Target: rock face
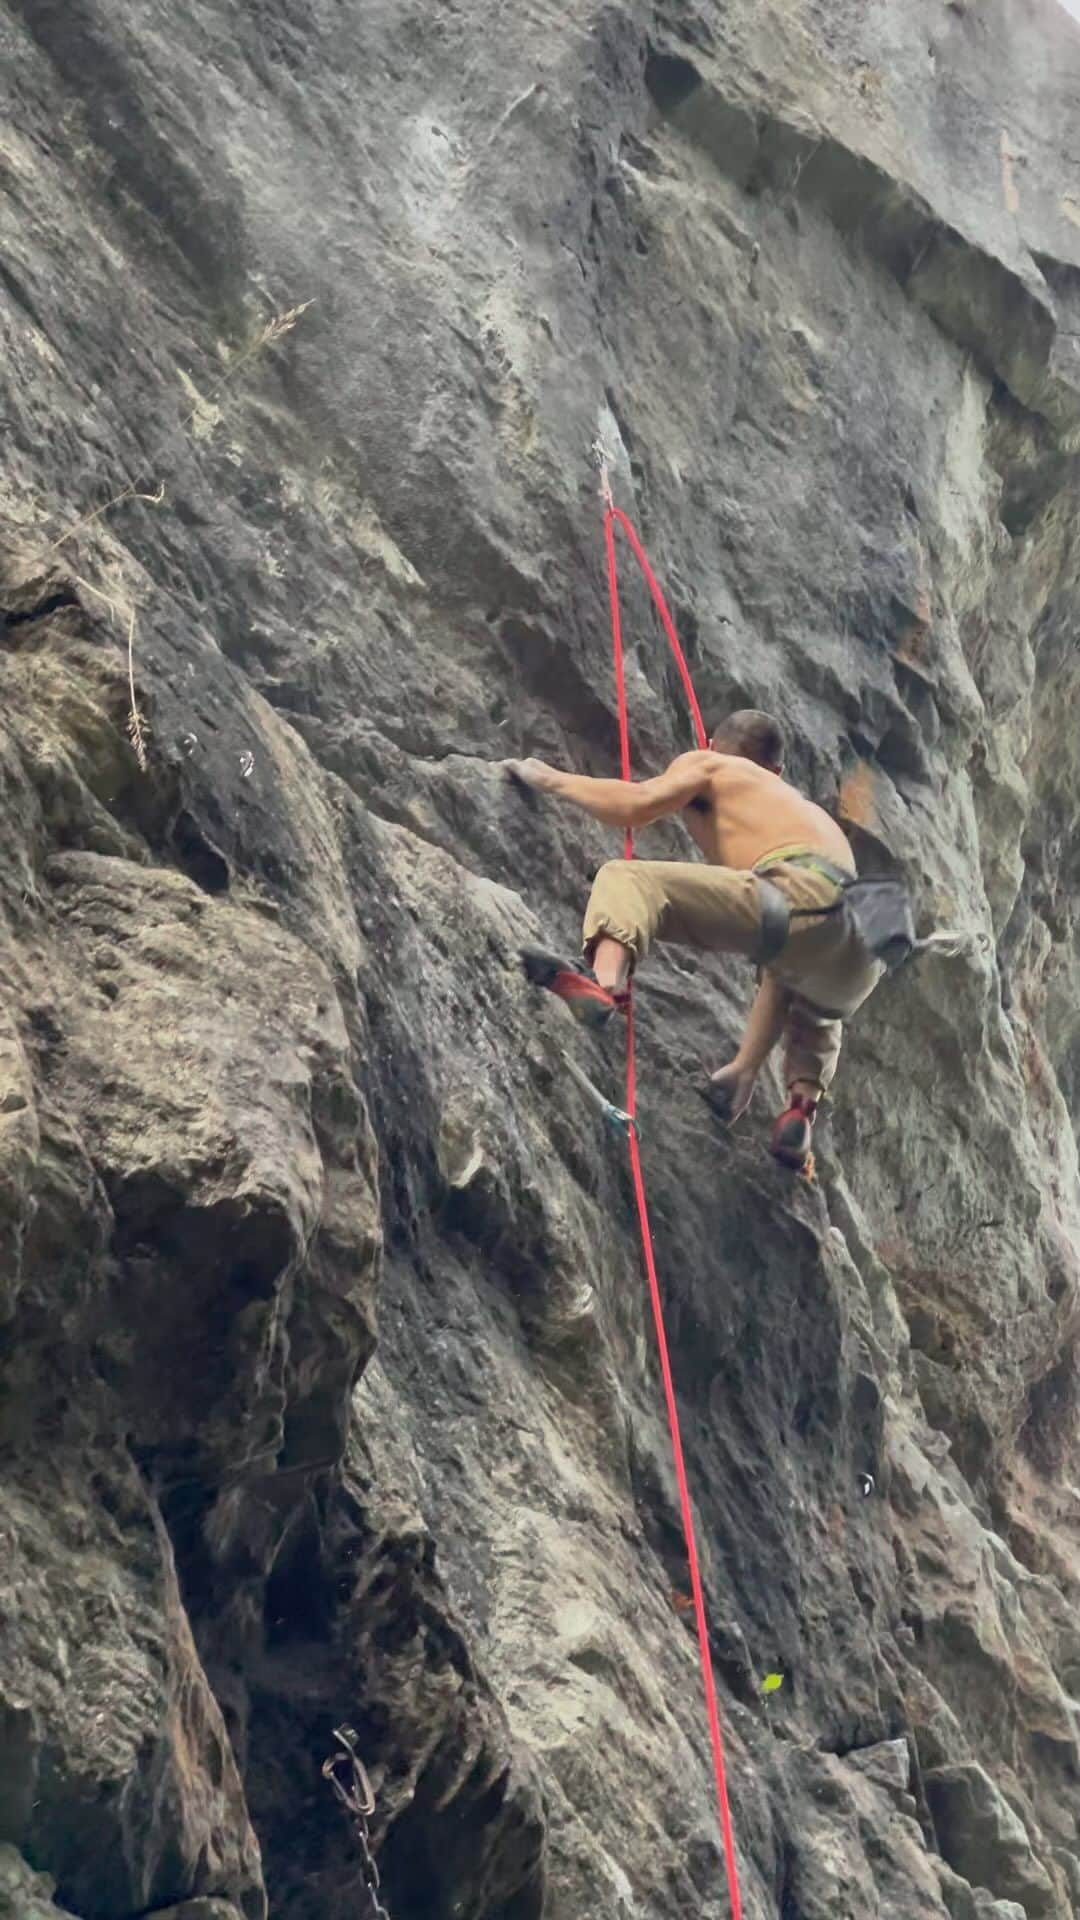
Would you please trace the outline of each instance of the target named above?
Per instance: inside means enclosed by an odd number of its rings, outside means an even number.
[[[1064,1920],[1080,1911],[1080,1495],[1076,1483],[1080,1041],[1080,547],[1080,31],[1052,0],[742,0],[533,8],[352,0],[2,0],[0,711],[0,1914],[97,1920],[337,1920],[366,1911],[358,1841],[319,1774],[336,1724],[352,1724],[378,1799],[370,1834],[392,1920],[720,1920],[727,1910],[671,1466],[625,1165],[566,1071],[564,1051],[618,1099],[621,1055],[529,995],[514,956],[537,937],[566,944],[609,836],[571,812],[521,801],[492,763],[528,751],[598,774],[618,764],[592,442],[598,434],[669,594],[706,710],[764,704],[790,724],[793,775],[846,823],[864,867],[908,875],[921,916],[984,936],[965,960],[910,968],[853,1023],[814,1187],[790,1183],[762,1154],[773,1081],[732,1135],[714,1125],[694,1081],[733,1044],[749,983],[738,966],[658,954],[639,992],[644,1154],[700,1531],[747,1920]],[[627,567],[628,688],[640,771],[691,742],[681,689]]]

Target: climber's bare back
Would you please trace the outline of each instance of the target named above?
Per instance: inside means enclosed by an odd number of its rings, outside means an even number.
[[[778,775],[744,757],[713,753],[683,756],[684,761],[702,760],[704,777],[701,792],[690,801],[683,816],[695,841],[709,863],[742,870],[751,869],[776,850],[796,846],[818,853],[838,865],[854,872],[853,858],[845,834],[823,809],[807,799]]]

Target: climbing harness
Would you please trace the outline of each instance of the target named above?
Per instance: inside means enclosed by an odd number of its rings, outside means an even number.
[[[732,1920],[743,1920],[735,1844],[727,1787],[725,1760],[691,1501],[642,1167],[636,1114],[637,1086],[633,992],[627,1001],[627,1055],[625,1112],[618,1115],[628,1143],[629,1161],[658,1348],[688,1563]],[[707,747],[706,731],[688,667],[667,605],[631,522],[614,503],[608,475],[608,458],[601,442],[593,446],[604,510],[604,526],[622,778],[628,782],[632,776],[615,538],[616,526],[623,531],[646,583],[667,638],[687,696],[698,746]],[[634,858],[633,832],[626,830],[625,858]]]
[[[933,951],[946,958],[957,958],[966,952],[989,951],[992,943],[983,931],[938,930],[919,939],[916,935],[910,897],[902,882],[883,876],[855,877],[815,856],[806,855],[787,862],[810,868],[835,883],[839,890],[837,900],[827,907],[812,909],[789,909],[789,918],[842,913],[850,933],[868,961],[876,961],[889,973],[894,973],[912,959]],[[775,855],[765,865],[776,865]]]
[[[350,1726],[342,1726],[334,1730],[333,1736],[340,1750],[332,1753],[322,1765],[322,1775],[329,1783],[355,1833],[361,1851],[361,1871],[368,1904],[365,1920],[391,1920],[380,1898],[380,1875],[371,1849],[369,1821],[375,1809],[375,1795],[366,1769],[357,1751],[357,1735]]]
[[[813,871],[836,886],[839,895],[834,903],[822,908],[792,909],[782,903],[787,920],[842,912],[850,930],[868,960],[879,962],[887,972],[895,972],[908,961],[934,951],[944,958],[957,958],[966,953],[990,953],[994,942],[983,930],[940,929],[920,938],[916,936],[910,897],[904,883],[885,876],[858,877],[808,849],[796,847],[776,850],[757,863],[754,870],[761,884],[769,884],[765,877],[779,865],[793,865]],[[772,937],[777,952],[787,938],[777,919]]]
[[[781,914],[775,917],[770,959],[785,945],[791,919],[843,915],[848,929],[868,962],[878,961],[887,971],[895,971],[927,944],[917,940],[908,892],[901,882],[885,877],[861,878],[818,854],[800,847],[776,850],[755,865],[759,887],[767,887],[781,899]],[[795,866],[815,873],[837,889],[836,899],[828,905],[793,910],[766,876],[781,866]]]

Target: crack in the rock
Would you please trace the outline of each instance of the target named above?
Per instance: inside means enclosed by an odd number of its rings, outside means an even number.
[[[37,621],[65,608],[78,608],[80,604],[78,597],[66,590],[58,590],[27,610],[12,611],[4,610],[1,615],[4,628],[8,630]]]

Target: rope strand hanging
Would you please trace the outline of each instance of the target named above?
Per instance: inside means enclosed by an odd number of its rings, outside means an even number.
[[[743,1920],[735,1843],[728,1793],[724,1751],[693,1516],[660,1287],[653,1245],[637,1125],[637,1075],[633,996],[631,991],[627,1009],[626,1136],[643,1254],[656,1335],[687,1555],[732,1920]],[[631,521],[613,502],[603,450],[598,448],[611,621],[622,778],[628,782],[632,775],[615,533],[618,526],[625,535],[652,597],[687,695],[698,747],[707,747],[707,736],[689,668],[663,595]],[[634,858],[634,835],[628,828],[625,840],[625,858]]]

